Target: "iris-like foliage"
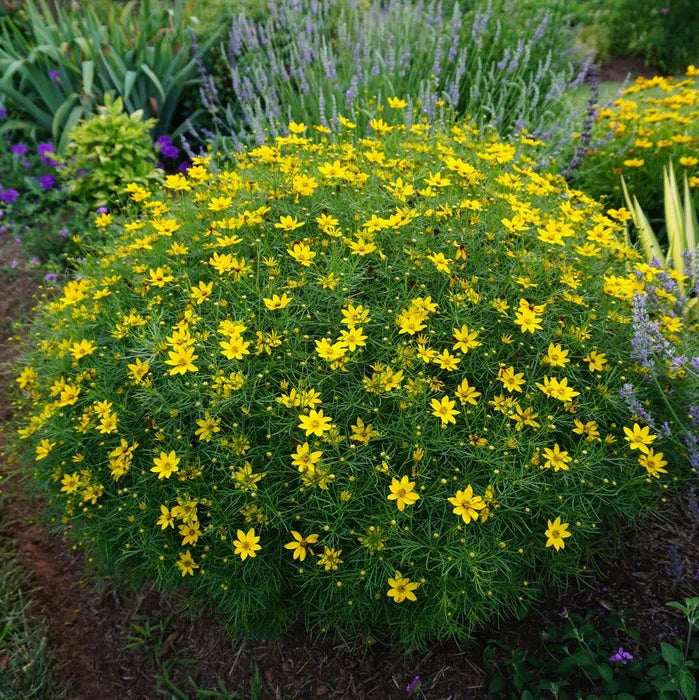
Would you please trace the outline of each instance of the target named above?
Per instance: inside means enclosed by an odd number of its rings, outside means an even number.
[[[289,135],[239,154],[230,165],[200,157],[186,174],[169,175],[162,191],[129,187],[135,210],[121,222],[100,218],[113,242],[82,264],[77,277],[38,310],[18,382],[18,445],[28,456],[41,489],[59,512],[62,523],[100,562],[125,577],[170,589],[185,586],[238,631],[273,634],[300,617],[314,629],[362,632],[409,644],[424,644],[429,638],[466,637],[474,628],[536,599],[546,584],[566,581],[582,572],[619,517],[629,519],[652,503],[667,481],[692,475],[662,426],[678,429],[687,416],[656,413],[657,429],[629,413],[620,389],[633,381],[640,401],[646,398],[644,361],[631,359],[632,299],[658,276],[624,240],[622,222],[560,178],[539,175],[531,167],[544,145],[526,137],[509,144],[467,122],[442,132],[422,123],[406,127],[395,95],[374,120],[375,139],[361,138],[347,122],[319,145],[306,124],[288,124]],[[682,314],[677,287],[644,309],[656,332],[685,357],[696,330]],[[690,394],[696,377],[685,372]]]
[[[185,32],[188,16],[181,0],[168,9],[165,4],[145,0],[139,3],[129,2],[118,10],[112,4],[105,18],[87,2],[77,10],[66,9],[58,2],[50,9],[44,0],[28,0],[18,12],[3,23],[0,45],[0,90],[11,107],[22,116],[19,125],[26,131],[34,131],[37,138],[52,138],[59,153],[63,153],[70,132],[81,120],[97,112],[97,106],[104,103],[106,93],[121,97],[128,112],[143,110],[146,117],[155,117],[154,134],[171,133],[173,119],[185,88],[196,81],[196,65],[187,45]]]

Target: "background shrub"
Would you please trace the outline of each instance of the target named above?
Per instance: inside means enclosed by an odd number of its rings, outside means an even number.
[[[565,3],[556,1],[516,3],[505,0],[478,4],[474,10],[464,12],[460,3],[452,3],[444,10],[441,2],[298,2],[270,4],[270,16],[259,22],[242,13],[234,19],[224,48],[229,75],[202,77],[202,104],[208,110],[217,134],[235,142],[253,139],[259,144],[269,135],[284,134],[288,120],[336,128],[340,114],[358,124],[360,133],[366,132],[374,102],[395,95],[409,104],[408,117],[415,108],[431,124],[438,115],[470,114],[479,121],[493,123],[503,135],[526,128],[555,146],[572,134],[570,103],[561,98],[571,81],[583,79],[572,67],[569,52],[573,34],[564,17]],[[219,85],[232,85],[235,100],[217,94]]]
[[[683,453],[653,427],[646,411],[629,418],[628,399],[646,397],[643,377],[651,371],[630,357],[630,300],[664,273],[637,262],[639,255],[619,238],[622,225],[583,194],[529,167],[542,145],[527,139],[509,145],[462,123],[446,134],[421,124],[406,128],[399,109],[373,140],[353,137],[351,127],[337,144],[313,144],[304,125],[289,125],[292,135],[240,154],[230,167],[200,158],[186,175],[167,176],[164,192],[130,189],[138,210],[115,226],[113,242],[79,268],[79,275],[38,312],[26,365],[18,377],[19,441],[31,456],[37,480],[60,513],[61,522],[96,558],[123,577],[171,588],[186,585],[197,599],[213,605],[235,631],[272,634],[301,617],[309,626],[375,634],[408,644],[424,643],[428,637],[467,636],[493,616],[505,615],[540,595],[542,585],[570,580],[606,544],[618,518],[631,518],[673,480],[687,474]],[[643,309],[655,321],[655,340],[663,339],[683,356],[674,380],[695,396],[697,375],[688,359],[695,325],[677,316],[679,292],[668,283]],[[668,431],[680,431],[686,416],[667,416]],[[654,427],[667,417],[658,405]]]
[[[661,0],[614,0],[609,6],[609,13],[605,23],[608,29],[609,55],[614,56],[634,56],[642,58],[646,64],[666,73],[674,71],[683,71],[688,65],[699,63],[699,13],[696,3],[692,0],[674,0],[668,3]]]
[[[148,130],[156,123],[154,119],[144,121],[140,110],[130,114],[125,113],[121,98],[112,99],[107,93],[105,105],[98,107],[98,114],[82,122],[70,134],[70,141],[66,151],[66,162],[60,170],[61,177],[76,198],[91,203],[95,206],[104,206],[124,195],[124,187],[130,183],[147,187],[162,178],[162,171],[155,168],[155,154]]]

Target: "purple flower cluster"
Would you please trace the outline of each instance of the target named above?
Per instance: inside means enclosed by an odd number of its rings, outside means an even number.
[[[181,157],[181,151],[173,142],[170,136],[162,135],[154,141],[154,148],[161,158],[161,162],[157,162],[157,167],[166,170],[171,171],[176,170],[180,172],[185,172],[189,168],[191,164],[186,158],[178,163],[177,162]],[[163,160],[171,162],[162,162]]]
[[[624,665],[629,661],[633,660],[633,655],[622,648],[624,647],[619,647],[609,658],[609,662],[620,662]]]

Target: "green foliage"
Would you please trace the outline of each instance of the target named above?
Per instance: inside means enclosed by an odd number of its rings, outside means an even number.
[[[179,0],[169,9],[167,4],[146,0],[118,5],[110,3],[105,17],[87,2],[74,9],[55,4],[51,11],[44,0],[27,0],[20,11],[3,20],[0,47],[0,93],[4,94],[9,105],[21,114],[24,131],[33,131],[36,138],[52,138],[61,155],[67,145],[68,133],[83,119],[94,113],[109,92],[121,97],[128,111],[143,110],[146,116],[155,118],[154,135],[172,132],[183,118],[196,118],[196,114],[178,115],[184,88],[196,82],[196,66],[188,48],[186,33],[188,22],[185,3]]]
[[[681,290],[686,293],[682,277],[687,269],[692,270],[696,269],[697,259],[697,243],[699,239],[699,226],[693,201],[691,197],[687,177],[685,173],[683,192],[677,184],[672,163],[663,173],[664,189],[665,227],[668,243],[665,255],[653,230],[636,197],[632,201],[622,176],[622,186],[627,206],[649,262],[655,259],[665,261],[665,266],[673,268]],[[698,299],[694,298],[690,302],[693,306]]]
[[[445,133],[420,123],[407,129],[399,109],[380,104],[385,121],[374,139],[357,138],[349,126],[316,145],[294,124],[294,134],[239,155],[231,165],[200,158],[187,174],[167,176],[164,191],[130,188],[136,207],[123,222],[101,221],[114,235],[80,267],[80,275],[38,312],[18,385],[19,447],[66,527],[102,565],[129,580],[191,590],[191,606],[211,605],[234,632],[273,635],[298,618],[317,630],[337,629],[422,646],[431,638],[466,638],[474,628],[527,606],[547,584],[571,582],[609,541],[618,521],[652,508],[667,478],[682,480],[690,471],[672,443],[629,414],[619,389],[636,378],[644,401],[646,371],[629,358],[631,297],[644,288],[631,263],[641,256],[623,241],[623,226],[560,178],[538,175],[531,166],[543,145],[525,137],[510,145],[466,122]],[[689,357],[696,327],[657,324],[669,344]],[[658,300],[656,318],[670,317],[678,305],[677,290]],[[666,415],[660,402],[653,416],[679,433],[683,418]],[[688,372],[676,381],[696,390],[696,373]]]
[[[525,653],[497,640],[490,640],[484,651],[484,662],[491,667],[495,658],[504,658],[504,671],[492,677],[489,689],[490,693],[548,691],[561,700],[577,697],[582,693],[594,693],[593,697],[611,697],[630,700],[641,697],[668,699],[680,697],[690,700],[696,695],[695,675],[699,665],[699,640],[692,638],[692,630],[697,628],[697,610],[699,598],[685,599],[685,605],[674,602],[667,604],[680,610],[687,617],[688,631],[687,638],[676,645],[661,642],[660,647],[644,656],[623,650],[636,648],[642,640],[638,631],[628,627],[623,614],[614,613],[602,618],[591,613],[584,615],[563,611],[561,624],[541,631],[541,653]]]
[[[695,63],[699,60],[699,14],[695,0],[674,0],[670,3],[663,0],[615,0],[609,4],[604,23],[608,29],[608,50],[610,56],[636,56],[642,58],[648,65],[656,68],[665,73],[684,70],[688,65]]]
[[[132,183],[147,187],[162,179],[162,171],[155,168],[155,158],[149,133],[155,119],[144,120],[140,110],[130,114],[125,113],[121,97],[113,100],[108,93],[104,106],[98,107],[98,114],[80,123],[69,135],[70,139],[66,151],[66,163],[60,170],[61,176],[75,198],[82,201],[90,202],[96,206],[103,206],[124,193],[125,185]]]
[[[536,135],[545,135],[552,149],[569,139],[578,116],[563,95],[576,74],[568,55],[573,35],[565,17],[565,2],[514,2],[510,0],[482,3],[464,12],[461,3],[453,3],[443,11],[441,2],[407,3],[363,2],[315,3],[304,0],[298,3],[272,2],[269,17],[257,22],[242,14],[234,19],[224,51],[229,74],[204,77],[201,98],[219,135],[225,139],[262,142],[268,134],[286,133],[286,121],[337,126],[339,114],[357,123],[361,134],[366,133],[375,102],[393,96],[406,100],[411,107],[432,124],[439,116],[468,114],[480,122],[493,123],[501,134],[519,133],[524,127]],[[218,84],[232,85],[234,98],[216,94]]]

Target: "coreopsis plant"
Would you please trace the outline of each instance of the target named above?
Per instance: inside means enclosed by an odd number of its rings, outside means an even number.
[[[444,131],[387,122],[375,139],[358,138],[346,124],[334,143],[310,141],[304,124],[290,125],[290,134],[238,155],[231,164],[201,157],[186,174],[169,175],[162,189],[129,188],[134,210],[124,218],[100,222],[114,235],[79,267],[79,275],[39,308],[18,382],[19,440],[42,490],[60,513],[60,523],[101,563],[134,581],[153,582],[164,589],[187,588],[195,600],[210,603],[235,631],[274,634],[298,618],[318,630],[339,629],[417,645],[431,638],[466,637],[474,628],[538,599],[544,586],[581,574],[617,523],[651,506],[661,489],[692,470],[640,416],[631,416],[619,390],[646,369],[630,357],[631,299],[644,288],[647,266],[624,240],[622,222],[561,179],[531,170],[541,144],[525,138],[509,145],[465,122]],[[672,292],[673,305],[658,334],[680,344],[688,334]]]
[[[595,197],[605,195],[610,206],[624,205],[620,176],[623,176],[631,194],[636,196],[653,223],[663,218],[662,193],[663,171],[669,160],[680,177],[687,175],[689,184],[695,194],[699,188],[699,160],[696,155],[699,148],[699,69],[689,65],[685,76],[669,77],[637,78],[611,105],[600,110],[594,131],[591,147],[575,180],[576,185]]]

